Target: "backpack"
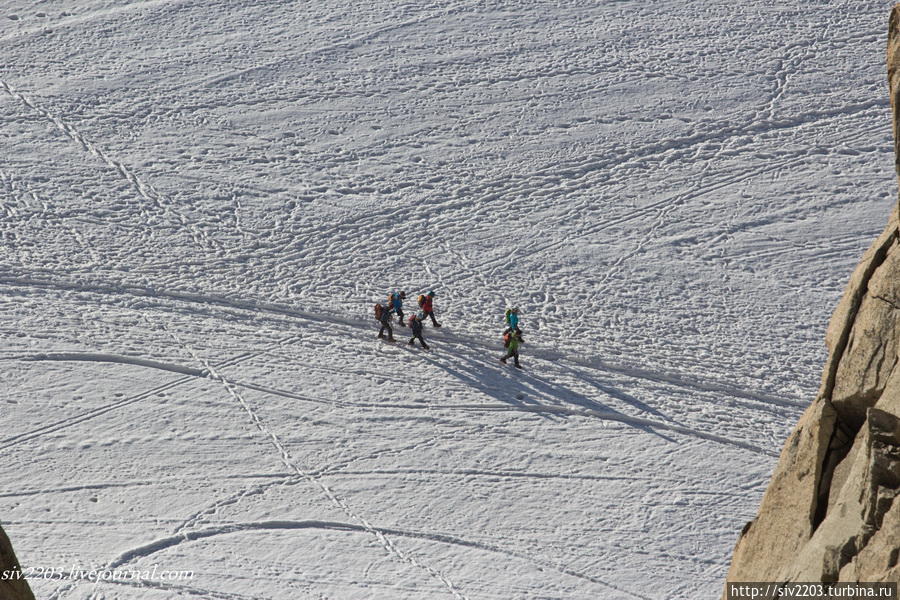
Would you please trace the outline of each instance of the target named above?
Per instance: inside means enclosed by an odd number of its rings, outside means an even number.
[[[420,294],[417,298],[418,305],[419,307],[423,307],[426,299],[426,297],[424,294]]]
[[[379,321],[381,320],[383,309],[382,305],[378,302],[374,307],[374,311],[375,319]]]
[[[508,331],[503,334],[504,347],[508,347],[509,345],[512,333]]]
[[[412,328],[414,323],[416,320],[416,315],[411,315],[408,320],[408,324],[410,328]]]

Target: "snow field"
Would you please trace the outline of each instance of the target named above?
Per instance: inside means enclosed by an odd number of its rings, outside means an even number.
[[[738,531],[754,513],[783,440],[819,384],[825,323],[862,251],[881,229],[896,197],[883,51],[889,2],[828,0],[818,4],[750,2],[411,2],[341,3],[13,0],[0,3],[0,378],[0,516],[25,566],[64,569],[159,568],[194,571],[192,580],[95,583],[76,576],[31,582],[41,599],[267,598],[702,598],[718,596]],[[411,296],[434,288],[442,330],[424,329],[433,352],[378,343],[370,305],[398,287]],[[503,309],[523,308],[523,373],[498,364]]]

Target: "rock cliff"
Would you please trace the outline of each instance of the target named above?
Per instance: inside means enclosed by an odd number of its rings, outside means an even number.
[[[9,577],[5,575],[13,571],[17,571],[21,573],[20,567],[8,538],[2,528],[0,528],[0,597],[4,600],[34,600],[34,597],[27,583],[24,579],[19,580],[13,577]]]
[[[900,501],[895,501],[900,492],[900,370],[897,366],[900,353],[900,251],[898,213],[896,207],[884,231],[862,257],[830,322],[826,336],[829,353],[817,397],[802,416],[784,446],[756,518],[745,526],[736,545],[727,581],[900,581]],[[895,143],[895,167],[900,175],[900,4],[890,13],[887,64]]]

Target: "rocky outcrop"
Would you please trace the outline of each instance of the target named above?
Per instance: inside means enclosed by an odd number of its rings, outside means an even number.
[[[727,578],[729,582],[768,581],[900,581],[900,501],[894,501],[900,493],[900,370],[897,366],[900,355],[900,224],[896,207],[886,228],[864,256],[856,269],[830,322],[826,338],[829,353],[818,394],[786,442],[756,518],[745,526],[737,543]],[[887,60],[893,121],[897,175],[900,174],[900,4],[890,15]]]
[[[34,597],[25,579],[14,576],[10,573],[21,573],[20,567],[9,540],[1,527],[0,529],[0,597],[4,600],[34,600]]]

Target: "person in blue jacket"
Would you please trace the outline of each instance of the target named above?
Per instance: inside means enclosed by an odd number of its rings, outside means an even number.
[[[400,326],[404,325],[403,301],[406,297],[405,291],[395,291],[389,294],[389,305],[392,312],[396,313]]]
[[[521,330],[519,327],[519,308],[508,308],[505,313],[505,320],[508,330],[515,331],[521,335]]]

